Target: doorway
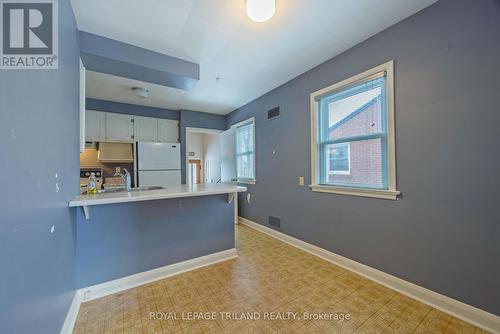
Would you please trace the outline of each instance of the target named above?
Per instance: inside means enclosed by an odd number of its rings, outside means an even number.
[[[201,161],[199,160],[189,160],[189,165],[188,163],[189,169],[189,174],[188,172],[189,178],[189,184],[200,184],[202,179],[201,175],[202,173]]]
[[[221,183],[221,135],[222,131],[218,130],[199,128],[186,128],[186,168],[187,184]]]

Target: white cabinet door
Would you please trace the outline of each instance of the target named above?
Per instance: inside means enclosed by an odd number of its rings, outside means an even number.
[[[172,143],[179,142],[179,122],[175,120],[163,119],[158,119],[158,141],[161,142]]]
[[[146,117],[134,116],[134,140],[139,141],[156,142],[158,139],[158,120],[155,118]]]
[[[133,116],[121,114],[110,113],[106,113],[106,140],[117,141],[130,141],[134,139],[133,119]]]
[[[97,111],[89,110],[85,110],[85,141],[97,141],[105,139],[105,113]]]

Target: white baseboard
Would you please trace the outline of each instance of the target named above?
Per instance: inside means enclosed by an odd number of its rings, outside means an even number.
[[[66,318],[62,328],[60,334],[71,334],[75,325],[78,314],[80,308],[81,300],[81,296],[78,291],[76,291],[73,297],[72,302],[66,316]]]
[[[64,324],[60,334],[70,334],[73,330],[81,303],[133,288],[145,284],[206,266],[235,258],[238,256],[235,248],[212,254],[181,262],[128,276],[77,290],[75,294]]]
[[[107,282],[84,288],[78,290],[82,297],[82,302],[91,300],[146,284],[154,281],[178,274],[223,261],[235,258],[238,256],[235,248],[177,263],[163,267],[135,274]]]
[[[270,228],[241,217],[239,217],[239,221],[245,225],[298,248],[302,250],[367,278],[380,284],[442,311],[485,330],[495,333],[500,333],[500,317],[485,311],[453,299],[401,279],[368,266],[336,254]]]

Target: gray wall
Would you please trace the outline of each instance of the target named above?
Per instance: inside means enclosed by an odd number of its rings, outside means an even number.
[[[160,118],[178,120],[180,119],[180,111],[138,105],[110,101],[91,98],[86,98],[86,109],[91,110],[124,114]]]
[[[0,333],[58,333],[63,323],[75,290],[75,211],[68,208],[68,201],[78,194],[79,144],[78,84],[79,80],[78,50],[76,25],[69,1],[59,1],[59,70],[0,70],[0,140],[2,160],[0,173],[0,262],[2,266],[0,273]],[[56,182],[60,188],[56,193]]]
[[[91,219],[85,221],[81,209],[77,208],[77,286],[81,288],[168,265],[229,249],[234,248],[234,210],[233,203],[227,203],[227,195],[213,195],[196,197],[94,206],[90,210]]]
[[[80,45],[80,55],[85,67],[89,70],[156,84],[185,90],[189,90],[199,81],[200,69],[200,65],[191,62],[122,42],[105,37],[86,32],[80,31],[79,35]]]
[[[499,222],[500,146],[500,98],[498,81],[500,76],[500,2],[495,0],[441,0],[435,4],[257,99],[228,115],[228,126],[251,116],[256,116],[257,185],[248,185],[252,198],[250,205],[240,197],[240,215],[267,226],[268,215],[282,217],[281,231],[285,233],[463,302],[500,315],[500,265],[500,226]],[[298,187],[298,177],[303,175],[310,184],[310,147],[309,94],[317,90],[392,59],[395,61],[395,93],[397,170],[398,188],[404,196],[398,201],[362,198],[312,192],[306,187]],[[266,121],[266,111],[277,105],[282,107],[282,118]]]
[[[182,183],[186,183],[186,127],[204,128],[208,129],[225,130],[227,121],[225,116],[205,113],[196,111],[180,110],[180,124],[179,122],[180,129],[181,155],[181,177]]]

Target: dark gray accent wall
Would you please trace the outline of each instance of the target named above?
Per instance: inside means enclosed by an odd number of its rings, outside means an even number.
[[[498,81],[500,76],[500,2],[495,0],[441,0],[435,4],[281,86],[228,115],[228,126],[251,116],[256,116],[257,185],[247,185],[252,196],[250,204],[240,197],[240,215],[267,226],[269,215],[280,217],[282,232],[416,284],[500,316],[500,265],[500,216],[499,212],[500,194],[500,130],[500,98]],[[403,196],[397,201],[355,197],[311,192],[308,188],[298,186],[298,177],[303,175],[310,184],[310,123],[309,94],[315,91],[392,59],[395,63],[395,93],[397,185]],[[266,112],[277,105],[281,105],[282,117],[267,122]]]
[[[150,107],[141,105],[137,105],[110,101],[91,98],[86,98],[86,109],[99,111],[133,115],[178,120],[180,119],[180,113],[179,111],[160,108]]]
[[[225,116],[194,111],[184,110],[180,110],[180,120],[179,124],[180,128],[181,156],[181,177],[182,183],[186,183],[186,127],[191,127],[208,129],[225,130],[227,121]]]
[[[90,70],[161,85],[186,90],[191,89],[199,80],[199,65],[195,63],[170,56],[101,36],[81,31],[79,33],[81,57],[86,68]]]
[[[81,209],[77,207],[77,286],[81,288],[191,259],[234,248],[234,210],[233,203],[227,203],[227,194],[195,197],[94,206],[90,208],[91,220],[85,220]]]
[[[59,70],[0,70],[0,137],[1,157],[0,180],[1,187],[0,200],[0,333],[59,333],[64,321],[75,291],[75,211],[68,208],[68,201],[78,194],[79,160],[79,56],[75,18],[69,1],[59,1]]]

